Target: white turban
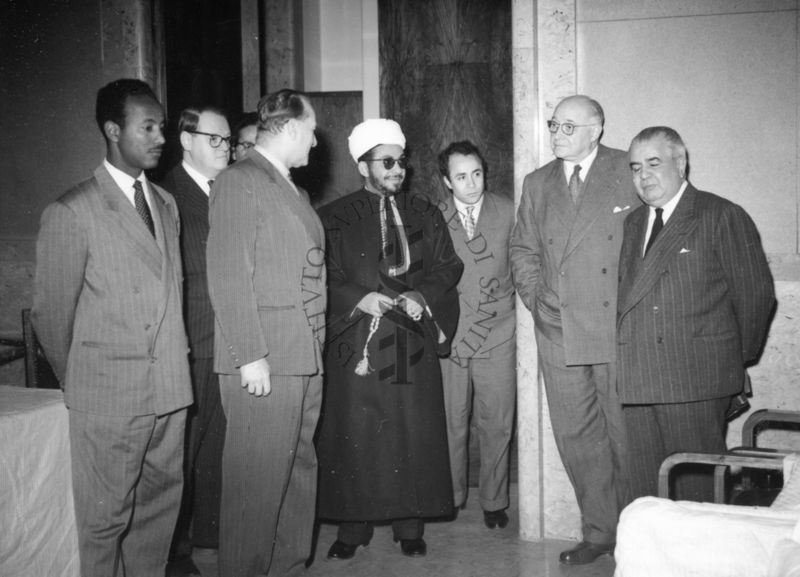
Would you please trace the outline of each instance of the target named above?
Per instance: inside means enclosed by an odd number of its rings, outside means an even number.
[[[406,141],[401,129],[398,123],[392,120],[386,119],[368,119],[355,127],[348,139],[349,151],[354,161],[358,162],[359,158],[371,149],[379,145],[393,144],[398,145],[405,149]]]

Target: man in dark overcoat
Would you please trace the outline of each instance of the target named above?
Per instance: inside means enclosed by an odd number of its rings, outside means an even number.
[[[328,339],[325,358],[326,384],[318,448],[320,466],[319,517],[340,521],[337,540],[329,550],[328,558],[345,559],[353,556],[358,546],[370,543],[374,521],[391,521],[394,537],[408,557],[426,555],[423,518],[450,515],[453,505],[441,377],[438,354],[447,354],[458,318],[458,300],[456,286],[463,269],[440,211],[423,198],[401,191],[406,174],[405,139],[397,122],[374,118],[356,126],[349,139],[350,151],[364,180],[365,187],[322,208],[321,216],[326,232],[329,292]]]

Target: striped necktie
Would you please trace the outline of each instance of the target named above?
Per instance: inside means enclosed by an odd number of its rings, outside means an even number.
[[[155,231],[152,216],[148,205],[145,198],[142,183],[137,179],[135,181],[133,186],[135,191],[134,198],[136,210],[155,239]]]

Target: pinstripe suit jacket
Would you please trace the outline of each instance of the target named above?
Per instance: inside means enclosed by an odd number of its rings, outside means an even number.
[[[184,317],[192,358],[213,358],[214,316],[208,292],[206,268],[206,246],[209,229],[209,202],[208,197],[187,172],[182,164],[178,164],[165,177],[161,185],[173,195],[180,213],[181,229],[180,243],[184,274]]]
[[[567,366],[613,362],[615,355],[614,338],[617,295],[617,271],[624,219],[631,210],[641,204],[633,186],[628,165],[627,153],[600,145],[595,159],[586,176],[580,204],[576,207],[570,197],[562,161],[557,159],[526,176],[510,250],[514,283],[526,307],[532,311],[536,327],[550,340],[563,345]]]
[[[323,226],[309,202],[307,193],[299,188],[299,195],[263,155],[255,151],[222,172],[215,181],[210,198],[210,229],[207,248],[207,268],[209,291],[216,319],[215,340],[215,369],[218,373],[237,375],[242,365],[267,357],[272,375],[312,375],[322,371],[321,351],[325,336],[326,274],[324,253],[325,241]]]
[[[623,245],[620,258],[620,283],[618,313],[618,386],[622,403],[673,403],[712,399],[741,392],[744,380],[744,363],[756,359],[764,340],[772,307],[775,301],[773,281],[754,223],[741,207],[711,193],[699,191],[689,185],[646,257],[642,258],[649,208],[643,205],[626,219]]]
[[[173,197],[151,183],[152,213],[159,241],[154,239],[131,204],[105,168],[101,165],[91,178],[74,187],[45,209],[38,239],[33,319],[34,325],[45,352],[65,390],[65,402],[71,408],[100,414],[125,415],[165,414],[191,404],[192,398],[187,357],[188,347],[182,318],[181,269],[178,212]]]
[[[492,349],[514,337],[516,324],[514,290],[509,259],[509,244],[514,225],[514,205],[511,199],[487,192],[484,196],[473,240],[468,239],[451,195],[442,206],[442,212],[448,227],[455,251],[464,264],[464,271],[458,283],[459,303],[459,317],[457,331],[452,343],[451,360],[487,357]]]

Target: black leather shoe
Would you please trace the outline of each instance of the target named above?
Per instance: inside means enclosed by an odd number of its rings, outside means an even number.
[[[346,560],[354,557],[356,550],[359,545],[351,545],[338,540],[336,540],[331,546],[326,557],[329,559],[333,559]]]
[[[505,511],[501,509],[502,510],[490,511],[484,511],[484,521],[486,526],[490,529],[494,529],[495,527],[504,528],[508,525],[509,519]]]
[[[559,559],[560,563],[568,565],[580,565],[592,563],[599,557],[603,555],[609,555],[613,556],[615,544],[597,544],[583,541],[574,548],[561,552]]]
[[[395,539],[395,542],[399,540],[402,553],[407,556],[412,557],[422,557],[426,555],[427,551],[427,546],[423,538],[417,538],[415,539]]]

